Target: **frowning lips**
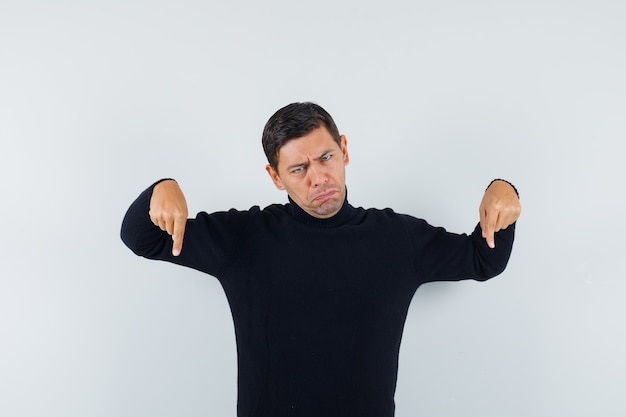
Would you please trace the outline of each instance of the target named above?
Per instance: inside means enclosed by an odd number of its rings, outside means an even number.
[[[317,193],[312,199],[311,201],[315,201],[324,200],[333,196],[337,193],[339,192],[339,190],[335,188],[326,188]]]

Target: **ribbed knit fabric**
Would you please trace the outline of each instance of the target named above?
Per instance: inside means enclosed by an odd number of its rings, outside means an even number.
[[[151,223],[148,214],[151,186],[129,208],[122,225],[122,240],[139,256],[173,262],[203,271],[219,279],[229,301],[234,321],[238,355],[238,417],[390,417],[394,415],[394,400],[401,336],[410,302],[419,285],[435,280],[488,279],[502,272],[508,262],[514,238],[514,225],[496,234],[496,249],[488,248],[477,225],[471,235],[449,233],[429,225],[423,220],[385,210],[355,208],[346,201],[338,214],[328,219],[313,218],[293,203],[209,214],[203,212],[188,221],[181,255],[173,258],[171,238]]]

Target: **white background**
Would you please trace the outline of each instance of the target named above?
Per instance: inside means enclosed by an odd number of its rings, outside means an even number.
[[[327,108],[348,138],[351,161],[346,173],[351,202],[358,207],[391,207],[460,233],[473,230],[483,190],[492,178],[503,177],[518,185],[524,206],[512,259],[506,272],[490,282],[434,283],[418,289],[405,328],[396,398],[398,416],[603,416],[626,416],[626,369],[624,241],[625,171],[621,143],[626,137],[626,3],[619,0],[549,1],[238,1],[0,1],[0,361],[0,415],[10,417],[235,416],[236,353],[229,307],[215,278],[190,270],[136,257],[119,241],[119,227],[126,208],[143,189],[160,177],[174,177],[182,184],[192,213],[285,202],[265,173],[260,137],[264,123],[274,111],[290,102],[312,100]]]

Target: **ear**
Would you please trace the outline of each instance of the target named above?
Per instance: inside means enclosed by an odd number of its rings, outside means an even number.
[[[345,135],[341,135],[340,137],[341,143],[341,148],[343,156],[344,165],[348,165],[349,161],[349,156],[347,146],[347,139]]]
[[[285,188],[278,174],[270,164],[266,165],[266,170],[277,189],[281,190],[285,190]]]

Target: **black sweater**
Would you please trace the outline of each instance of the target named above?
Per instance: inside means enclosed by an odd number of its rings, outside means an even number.
[[[148,215],[151,186],[129,208],[122,225],[122,240],[138,255],[188,266],[217,277],[224,289],[233,314],[238,354],[238,417],[275,417],[290,416],[313,417],[393,417],[399,348],[404,324],[411,299],[420,284],[432,281],[472,279],[485,280],[501,273],[508,262],[514,238],[514,225],[496,234],[496,249],[490,249],[482,238],[479,225],[470,236],[450,233],[429,225],[423,220],[385,210],[355,208],[346,201],[337,215],[323,220],[311,217],[294,203],[208,214],[203,212],[188,220],[181,255],[173,258],[171,238],[151,223]]]

